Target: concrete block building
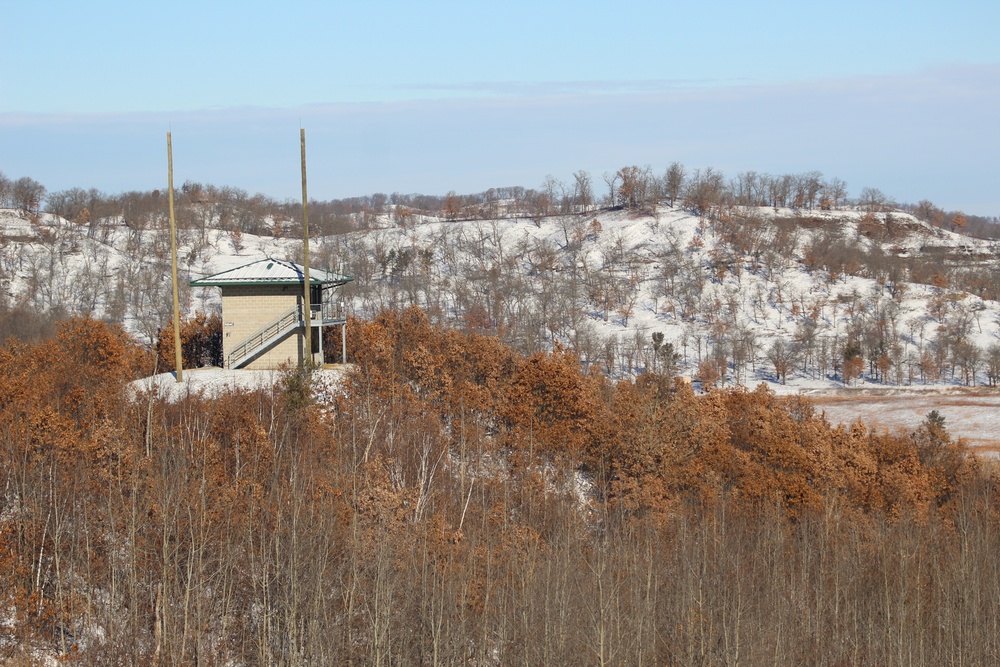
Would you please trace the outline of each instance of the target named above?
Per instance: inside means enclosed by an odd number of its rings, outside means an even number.
[[[342,303],[335,298],[337,288],[351,281],[352,277],[310,268],[310,312],[307,318],[304,313],[304,266],[289,261],[266,258],[233,269],[190,282],[193,287],[218,286],[222,291],[223,346],[224,361],[226,368],[275,369],[285,365],[298,365],[309,359],[318,364],[323,362],[322,327],[339,325],[342,329],[342,357],[346,362],[346,313]],[[305,350],[305,328],[311,326],[312,350]]]

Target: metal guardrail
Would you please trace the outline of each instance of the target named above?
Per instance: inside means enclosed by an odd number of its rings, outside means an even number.
[[[290,331],[301,326],[300,306],[296,305],[273,321],[252,334],[233,349],[227,360],[227,368],[237,368],[249,358],[261,350],[276,339],[284,335]]]
[[[321,319],[325,322],[346,320],[346,311],[343,302],[325,301],[320,304],[311,304],[312,318],[314,322]]]
[[[244,363],[276,340],[286,335],[293,330],[305,325],[301,316],[301,304],[297,304],[273,321],[252,334],[234,348],[227,358],[227,368],[238,368]],[[310,304],[310,325],[315,326],[330,322],[342,322],[346,320],[346,312],[343,302],[325,301],[317,304]]]

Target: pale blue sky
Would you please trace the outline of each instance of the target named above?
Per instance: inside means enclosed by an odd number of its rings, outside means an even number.
[[[5,35],[0,41],[0,169],[10,177],[33,176],[53,191],[78,185],[113,192],[161,187],[165,178],[165,131],[172,130],[176,183],[189,179],[259,191],[280,199],[298,197],[298,127],[308,130],[310,195],[323,199],[376,192],[470,192],[503,185],[537,187],[548,173],[566,181],[577,168],[599,175],[627,164],[651,165],[657,172],[676,159],[691,168],[713,166],[732,176],[743,170],[779,173],[815,170],[846,180],[853,195],[871,185],[904,202],[928,197],[940,205],[982,214],[1000,215],[1000,2],[728,2],[520,2],[176,2],[170,3],[0,0]]]

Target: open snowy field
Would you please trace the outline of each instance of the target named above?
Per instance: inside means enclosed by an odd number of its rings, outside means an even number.
[[[173,372],[163,373],[133,382],[131,386],[136,395],[148,393],[163,397],[172,402],[199,395],[210,398],[232,391],[255,391],[261,389],[278,390],[284,371],[276,370],[252,370],[242,369],[236,370],[211,367],[204,368],[184,370],[181,382],[176,382]],[[337,391],[346,370],[345,366],[329,366],[315,371],[312,376],[314,392],[320,399]]]
[[[924,388],[849,389],[813,391],[805,390],[800,393],[809,397],[832,424],[851,424],[859,419],[871,427],[892,432],[910,432],[916,429],[933,409],[945,418],[945,425],[952,438],[964,438],[975,451],[995,456],[1000,455],[1000,395],[995,389],[981,388],[948,389],[929,387]]]

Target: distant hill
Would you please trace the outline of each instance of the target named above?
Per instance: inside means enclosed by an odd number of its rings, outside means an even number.
[[[357,277],[344,294],[357,317],[370,317],[382,309],[419,305],[437,322],[494,333],[527,354],[559,344],[575,348],[586,366],[596,365],[613,376],[635,375],[656,368],[716,383],[754,385],[761,381],[811,388],[866,383],[903,385],[916,383],[987,384],[1000,376],[998,244],[932,225],[900,210],[827,210],[728,206],[701,215],[661,204],[646,212],[617,207],[560,215],[519,217],[498,200],[493,211],[512,217],[448,220],[444,216],[402,215],[389,203],[382,214],[351,221],[364,230],[317,236],[312,245],[313,263]],[[0,284],[8,302],[120,322],[139,339],[151,344],[170,314],[169,241],[162,215],[138,225],[119,217],[74,222],[46,213],[33,222],[15,210],[0,210]],[[206,215],[208,225],[187,221],[178,234],[184,311],[218,309],[219,297],[213,288],[190,289],[187,281],[266,256],[300,260],[301,248],[293,222],[269,216],[258,222],[256,233],[221,228],[222,218]]]

